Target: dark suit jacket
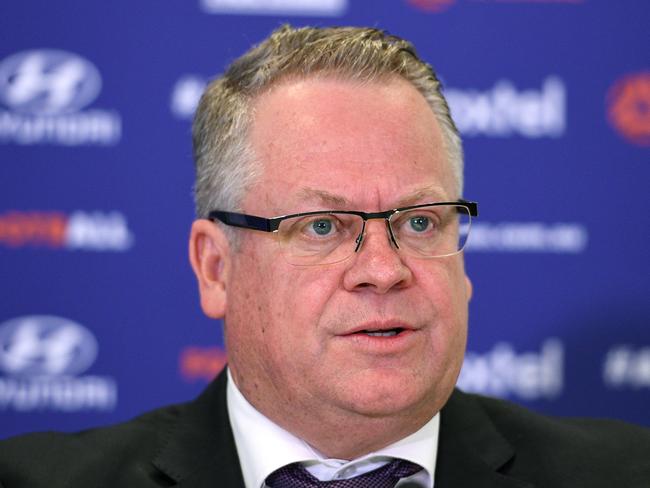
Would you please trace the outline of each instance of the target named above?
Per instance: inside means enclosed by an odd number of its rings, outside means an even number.
[[[72,434],[45,433],[22,436],[0,443],[0,486],[4,488],[102,488],[106,487],[135,488],[173,487],[196,488],[244,488],[243,481],[226,407],[226,376],[222,373],[198,399],[187,404],[155,410],[124,424]],[[510,403],[455,391],[441,415],[440,443],[434,487],[557,488],[601,487],[612,488],[650,488],[650,431],[619,422],[584,420],[558,420],[534,414]]]

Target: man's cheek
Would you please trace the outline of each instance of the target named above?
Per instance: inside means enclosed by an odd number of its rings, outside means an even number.
[[[294,268],[284,272],[282,281],[275,284],[275,291],[278,297],[282,297],[285,311],[297,320],[309,320],[315,326],[318,319],[324,311],[337,289],[337,284],[334,274],[325,269],[317,269],[317,267],[303,268]]]

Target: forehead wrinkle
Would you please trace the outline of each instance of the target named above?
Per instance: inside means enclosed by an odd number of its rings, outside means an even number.
[[[391,208],[395,208],[415,204],[419,202],[426,203],[450,200],[447,194],[440,186],[434,184],[414,189],[391,204]],[[348,198],[324,190],[305,187],[298,191],[297,196],[298,200],[315,200],[324,205],[339,209],[360,210],[351,208],[352,204]],[[377,202],[381,201],[380,191],[377,188]]]
[[[297,194],[297,198],[301,200],[315,200],[334,207],[342,207],[347,206],[351,203],[348,199],[342,196],[336,195],[327,191],[323,190],[304,187]]]

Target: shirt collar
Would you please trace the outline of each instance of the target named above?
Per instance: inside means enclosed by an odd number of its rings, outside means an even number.
[[[439,427],[439,413],[416,432],[382,449],[351,461],[326,459],[306,442],[277,425],[254,408],[238,389],[228,370],[227,397],[228,412],[246,488],[259,488],[264,486],[264,481],[268,475],[277,469],[290,463],[308,461],[311,466],[307,468],[313,473],[318,470],[319,474],[341,472],[355,466],[362,472],[371,470],[375,466],[388,458],[402,458],[418,464],[423,467],[428,477],[419,476],[421,480],[428,480],[427,486],[432,487],[437,454]]]

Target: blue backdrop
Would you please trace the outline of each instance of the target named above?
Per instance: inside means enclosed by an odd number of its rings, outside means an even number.
[[[466,197],[482,205],[465,258],[475,291],[470,308],[470,346],[459,383],[466,389],[506,397],[546,413],[616,417],[650,426],[649,233],[650,113],[649,4],[644,0],[398,0],[379,2],[352,0],[223,0],[75,2],[4,1],[0,9],[0,393],[0,437],[39,429],[76,429],[119,421],[158,405],[191,399],[225,363],[220,323],[203,318],[186,252],[192,209],[191,115],[205,82],[281,23],[328,25],[374,25],[411,40],[440,73],[466,147]]]

